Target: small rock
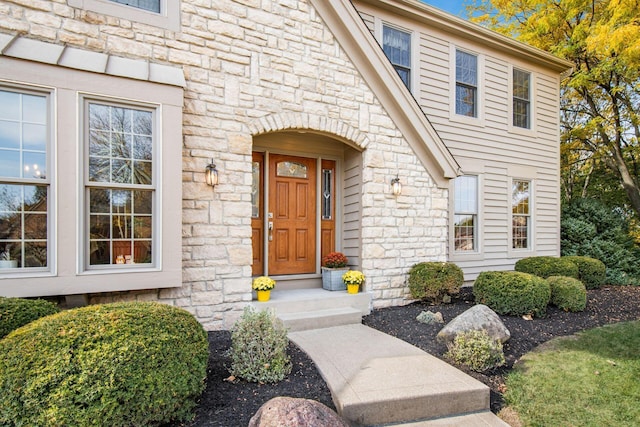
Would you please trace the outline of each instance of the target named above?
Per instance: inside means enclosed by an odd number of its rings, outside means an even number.
[[[319,402],[313,400],[307,399],[287,397],[276,397],[263,404],[249,422],[248,427],[275,427],[288,426],[311,427],[319,426],[328,427],[349,427],[349,424],[328,407]]]
[[[430,311],[422,311],[416,318],[416,320],[420,322],[425,324],[444,323],[444,320],[442,315],[440,312],[434,313]]]
[[[446,294],[442,297],[442,301],[444,304],[448,304],[451,303],[452,299],[452,297],[450,295]]]
[[[503,343],[507,341],[510,337],[510,332],[504,325],[499,316],[487,306],[482,304],[477,304],[456,317],[450,322],[438,333],[437,338],[445,342],[451,342],[459,333],[471,330],[485,330],[490,337]]]

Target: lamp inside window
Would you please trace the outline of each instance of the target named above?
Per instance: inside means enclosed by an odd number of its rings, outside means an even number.
[[[205,173],[205,178],[207,185],[214,187],[218,184],[218,172],[216,166],[213,162],[213,158],[211,162],[206,168]]]

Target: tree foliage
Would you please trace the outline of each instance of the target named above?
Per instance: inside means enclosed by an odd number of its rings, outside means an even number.
[[[562,82],[562,172],[563,194],[565,199],[605,194],[610,202],[640,216],[640,146],[640,0],[474,0],[469,8],[473,15],[472,20],[538,48],[542,49],[573,62],[573,70]]]

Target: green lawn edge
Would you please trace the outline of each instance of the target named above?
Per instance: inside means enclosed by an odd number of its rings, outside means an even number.
[[[596,427],[617,426],[640,426],[640,338],[640,320],[613,324],[581,332],[573,336],[554,339],[522,357],[506,380],[506,391],[504,395],[508,413],[517,413],[523,426],[592,426]]]

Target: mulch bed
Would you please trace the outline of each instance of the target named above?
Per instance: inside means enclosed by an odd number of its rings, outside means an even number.
[[[236,426],[246,426],[253,415],[263,403],[276,396],[300,397],[316,400],[334,409],[329,390],[310,359],[292,343],[289,347],[289,353],[292,357],[293,369],[288,378],[278,384],[259,384],[236,380],[228,381],[229,374],[226,368],[230,362],[225,353],[231,344],[229,331],[209,332],[211,352],[206,389],[199,402],[194,421],[187,423],[174,423],[169,427]],[[501,393],[504,389],[504,378],[519,358],[541,344],[553,338],[573,334],[579,331],[617,322],[640,319],[640,287],[606,287],[588,291],[588,301],[585,311],[577,313],[568,313],[549,306],[546,317],[527,320],[520,317],[501,316],[502,320],[511,333],[511,338],[504,346],[506,365],[483,374],[465,371],[491,388],[491,408],[493,412],[499,411],[503,404]],[[416,321],[416,316],[423,311],[441,312],[446,323],[473,305],[473,296],[470,288],[464,288],[451,304],[433,305],[415,303],[402,307],[379,309],[363,319],[364,324],[408,342],[441,359],[447,348],[434,338],[443,325],[426,325]]]

